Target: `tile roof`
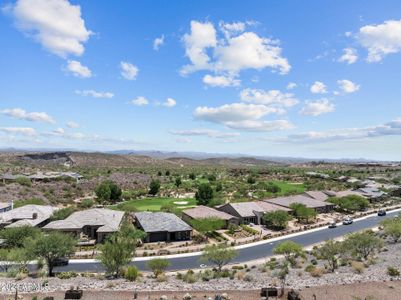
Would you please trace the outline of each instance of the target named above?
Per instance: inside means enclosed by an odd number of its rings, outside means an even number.
[[[42,228],[44,229],[57,230],[78,230],[82,228],[87,225],[90,226],[100,226],[96,232],[113,232],[118,231],[125,212],[108,209],[96,208],[82,211],[75,212],[68,217],[64,220],[60,220],[51,222]]]
[[[193,229],[178,217],[175,214],[162,212],[139,212],[135,213],[135,217],[139,224],[145,232],[170,232],[189,231]]]
[[[237,217],[235,217],[229,214],[215,209],[210,207],[204,206],[199,206],[197,207],[184,210],[183,209],[183,213],[194,219],[197,219],[212,218],[212,217],[224,220],[229,220]]]
[[[280,210],[288,211],[291,209],[289,209],[269,203],[262,201],[255,201],[251,202],[247,202],[231,203],[225,205],[229,205],[242,217],[248,217],[253,216],[256,214],[253,212],[263,212],[263,213],[275,211]]]
[[[307,196],[303,195],[293,195],[295,196],[281,197],[280,197],[272,199],[267,199],[263,201],[286,207],[289,207],[291,204],[296,203],[304,204],[306,206],[310,208],[315,208],[324,207],[332,204],[324,202],[324,201],[317,200]]]
[[[35,226],[50,218],[50,216],[58,209],[52,206],[36,205],[25,205],[0,214],[0,223],[5,224],[10,224],[5,227],[15,227],[27,225],[30,226]],[[34,214],[37,216],[34,219]]]
[[[326,201],[329,197],[327,194],[321,191],[306,191],[304,194],[314,199],[322,201]]]

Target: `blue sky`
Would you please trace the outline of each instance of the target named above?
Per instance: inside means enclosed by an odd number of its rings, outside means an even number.
[[[327,158],[361,158],[401,160],[401,102],[399,98],[401,86],[401,6],[399,1],[181,1],[118,1],[17,0],[1,2],[0,27],[1,54],[0,59],[0,147],[35,148],[71,148],[88,150],[147,149],[170,151],[191,151]]]

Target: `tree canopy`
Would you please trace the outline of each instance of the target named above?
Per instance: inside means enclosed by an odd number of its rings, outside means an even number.
[[[281,243],[273,249],[274,254],[280,255],[284,255],[285,259],[293,266],[294,266],[296,262],[296,258],[302,255],[303,255],[304,252],[301,245],[296,243],[292,241],[286,241]]]
[[[225,224],[224,220],[213,217],[209,217],[209,218],[191,220],[190,223],[193,228],[199,232],[204,233],[206,233],[221,229],[223,228]]]
[[[203,183],[199,185],[198,190],[195,195],[196,200],[198,205],[208,205],[212,199],[213,197],[213,190],[210,184],[208,183]]]
[[[361,196],[357,195],[348,195],[348,196],[337,198],[339,197],[335,197],[329,198],[329,200],[328,201],[336,205],[340,211],[353,213],[352,212],[362,211],[369,207],[369,201],[365,198]]]
[[[122,192],[121,188],[113,181],[109,180],[106,180],[101,183],[96,187],[95,192],[98,199],[102,202],[109,202],[114,203],[121,199]]]
[[[368,231],[352,233],[347,236],[343,243],[344,247],[344,251],[350,253],[352,257],[359,258],[366,260],[377,251],[378,251],[382,248],[384,244],[382,239],[376,236],[372,230],[366,230]]]
[[[160,185],[160,180],[156,179],[154,179],[150,182],[149,187],[149,194],[154,195],[155,195],[159,192],[161,184]]]
[[[304,204],[298,203],[294,203],[290,205],[291,210],[292,209],[295,216],[299,222],[302,222],[309,223],[310,220],[315,218],[317,214],[315,210],[311,208],[306,207]]]
[[[281,230],[286,228],[288,224],[288,222],[292,219],[290,215],[286,212],[281,210],[271,212],[267,213],[263,216],[263,219],[268,227],[273,229],[276,230]]]
[[[209,245],[205,247],[203,252],[201,258],[202,261],[211,263],[217,266],[219,272],[221,272],[222,268],[236,257],[237,257],[238,253],[235,249],[225,244],[215,244],[213,245]]]

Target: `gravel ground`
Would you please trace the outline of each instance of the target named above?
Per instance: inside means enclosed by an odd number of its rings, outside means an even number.
[[[123,279],[103,280],[78,276],[67,280],[62,280],[57,278],[41,279],[26,278],[22,280],[17,281],[13,279],[5,278],[0,278],[0,294],[9,294],[13,292],[15,284],[19,285],[21,292],[25,290],[33,293],[37,287],[45,283],[48,285],[44,288],[40,288],[42,292],[49,293],[68,290],[71,286],[77,286],[85,291],[101,291],[104,293],[124,292],[132,295],[134,291],[159,291],[164,294],[166,291],[197,292],[201,293],[220,291],[236,291],[240,293],[249,290],[258,290],[263,287],[273,284],[278,284],[278,280],[272,276],[275,271],[262,273],[256,267],[250,269],[249,272],[237,271],[247,275],[249,281],[241,280],[237,278],[233,280],[226,278],[217,279],[206,282],[200,281],[193,283],[187,283],[177,279],[173,276],[167,276],[167,282],[159,282],[145,275],[137,282],[129,282]],[[302,272],[305,265],[301,269],[292,269],[287,279],[287,288],[293,288],[299,290],[303,290],[309,287],[320,287],[325,286],[357,284],[367,282],[374,282],[378,283],[389,282],[398,282],[401,278],[391,278],[387,273],[387,267],[391,266],[401,270],[401,244],[393,244],[387,246],[388,251],[381,252],[375,264],[371,265],[360,274],[356,274],[351,267],[340,267],[336,273],[327,273],[320,277],[312,277],[307,272]]]

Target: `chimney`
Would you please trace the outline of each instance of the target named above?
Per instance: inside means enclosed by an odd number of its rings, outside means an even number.
[[[32,215],[32,219],[35,219],[33,220],[37,219],[38,215],[37,213],[33,213]]]

